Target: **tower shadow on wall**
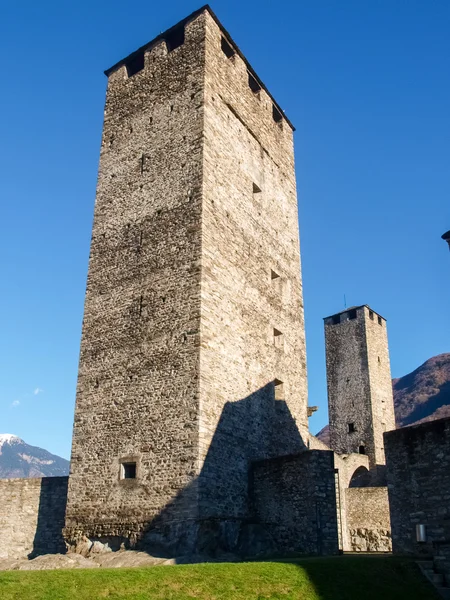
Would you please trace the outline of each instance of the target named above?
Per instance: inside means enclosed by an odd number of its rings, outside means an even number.
[[[35,534],[33,542],[33,549],[27,558],[32,559],[39,555],[48,554],[66,553],[66,546],[62,534],[62,530],[64,526],[67,497],[68,483],[68,477],[44,477],[41,481],[41,485],[37,521]]]
[[[270,538],[256,518],[252,500],[251,463],[258,460],[299,453],[306,450],[307,446],[285,401],[276,399],[273,381],[241,400],[225,403],[199,475],[175,496],[149,524],[138,546],[153,556],[176,557],[186,557],[200,555],[216,558],[232,554],[247,556],[276,551]],[[197,519],[192,518],[192,502],[197,504]]]

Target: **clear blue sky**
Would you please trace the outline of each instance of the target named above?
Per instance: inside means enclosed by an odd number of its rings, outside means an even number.
[[[446,0],[292,0],[281,2],[254,0],[216,0],[211,6],[297,128],[295,139],[308,356],[310,403],[321,407],[310,423],[314,433],[327,422],[323,317],[344,308],[344,293],[348,305],[368,303],[388,319],[392,372],[398,378],[436,354],[450,351],[450,254],[439,236],[450,227],[450,3]],[[106,82],[104,70],[200,6],[198,2],[175,0],[166,3],[107,0],[49,1],[11,0],[0,3],[0,54],[2,58],[2,93],[0,97],[0,194],[2,215],[1,268],[0,432],[13,433],[32,443],[69,458],[82,316]]]

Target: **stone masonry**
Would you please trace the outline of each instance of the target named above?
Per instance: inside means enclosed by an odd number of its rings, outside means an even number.
[[[446,549],[450,561],[450,473],[450,418],[438,420],[392,431],[385,434],[388,486],[393,549],[394,553],[409,554],[424,554],[428,555],[439,554],[441,545]],[[425,524],[426,541],[417,541],[416,525]],[[450,568],[448,574],[450,582]]]
[[[254,463],[252,471],[253,495],[256,516],[259,522],[263,523],[275,550],[283,553],[298,552],[313,554],[337,554],[339,550],[339,543],[334,468],[334,452],[312,450],[297,455],[281,457]]]
[[[388,552],[392,551],[391,532],[387,487],[354,487],[345,489],[347,513],[347,523],[350,539],[350,550],[358,552]]]
[[[48,477],[31,479],[10,479],[0,480],[0,558],[22,558],[27,556],[31,558],[40,554],[65,552],[65,546],[62,534],[64,523],[67,494],[68,477]]]
[[[332,316],[325,318],[325,332],[328,396],[330,436],[330,447],[339,454],[359,453],[368,455],[370,468],[382,472],[381,466],[385,465],[383,433],[395,429],[395,420],[387,335],[386,320],[365,305],[351,308]]]
[[[292,126],[210,9],[206,6],[108,70],[108,83],[81,345],[65,534],[69,544],[84,536],[132,546],[138,541],[168,553],[193,551],[212,536],[223,541],[224,550],[234,550],[242,523],[250,517],[248,474],[250,462],[303,450],[308,433],[305,344]]]

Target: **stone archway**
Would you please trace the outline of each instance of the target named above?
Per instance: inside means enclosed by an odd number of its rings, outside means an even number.
[[[370,478],[371,478],[369,470],[364,466],[361,465],[356,469],[350,479],[348,487],[351,488],[359,488],[368,487],[370,484]]]

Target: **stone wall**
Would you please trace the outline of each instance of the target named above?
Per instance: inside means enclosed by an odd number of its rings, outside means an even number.
[[[349,488],[345,489],[347,516],[347,525],[350,542],[350,550],[366,552],[389,552],[392,548],[387,487],[366,487],[364,488]]]
[[[387,472],[393,551],[397,553],[422,554],[435,554],[434,544],[450,542],[450,417],[390,432],[384,435],[387,464]],[[426,542],[416,542],[416,524],[424,524],[426,528]]]
[[[200,383],[200,460],[203,464],[199,485],[199,513],[201,517],[248,518],[248,461],[297,452],[306,447],[307,416],[306,359],[292,128],[286,120],[276,123],[273,117],[273,100],[262,86],[256,93],[249,85],[249,66],[235,48],[232,56],[228,57],[221,48],[224,33],[212,15],[206,12],[205,128],[202,230],[202,273]]]
[[[339,549],[333,452],[329,451],[312,450],[295,455],[257,462],[253,466],[253,498],[256,521],[262,525],[271,538],[274,551],[279,553],[294,552],[317,554],[336,554]]]
[[[142,54],[143,68],[130,77],[124,62],[109,73],[83,325],[72,448],[66,534],[68,540],[84,534],[93,538],[109,537],[111,544],[128,540],[132,545],[152,520],[162,518],[162,510],[177,498],[177,518],[196,519],[197,511],[195,484],[198,467],[202,170],[203,122],[204,118],[205,20],[202,14],[184,25],[184,43],[173,50],[165,39],[158,39]],[[121,463],[136,463],[136,478],[122,478]]]
[[[62,534],[66,506],[68,477],[50,477],[39,479],[12,479],[0,480],[0,558],[16,558],[33,557],[41,554],[65,552],[65,546]]]

